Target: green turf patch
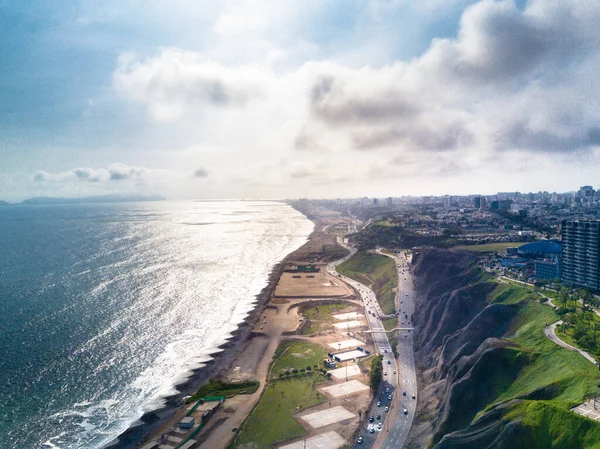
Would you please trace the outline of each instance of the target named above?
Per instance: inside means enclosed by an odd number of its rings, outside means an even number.
[[[386,256],[363,252],[359,252],[342,264],[337,267],[337,271],[342,274],[363,283],[372,288],[376,295],[382,310],[384,314],[391,314],[396,312],[395,305],[396,289],[398,284],[396,268],[393,259]]]
[[[201,387],[192,397],[188,399],[188,402],[193,402],[199,400],[200,398],[212,396],[231,396],[239,394],[251,394],[257,391],[261,383],[255,381],[251,381],[234,383],[227,383],[218,381],[215,379],[210,379],[209,383]]]
[[[388,331],[394,329],[396,326],[397,328],[397,319],[392,317],[393,318],[387,318],[382,320],[382,322],[384,329]]]
[[[345,303],[334,303],[332,304],[327,304],[315,305],[303,309],[302,313],[308,319],[307,325],[303,326],[299,332],[303,335],[308,335],[324,329],[330,328],[333,321],[332,314],[341,313],[342,310],[346,309],[350,306]]]
[[[271,369],[271,378],[278,378],[301,373],[307,371],[314,371],[323,367],[323,359],[327,358],[327,351],[324,347],[308,342],[287,341],[282,343],[277,350],[274,359],[275,361]]]
[[[495,252],[505,254],[508,247],[519,247],[523,245],[528,242],[503,242],[501,243],[494,243],[475,245],[464,245],[455,247],[455,249],[477,252]]]
[[[326,380],[325,376],[319,373],[313,373],[306,376],[275,381],[271,382],[265,392],[257,406],[246,422],[240,433],[235,446],[246,445],[255,449],[266,449],[277,442],[281,442],[304,435],[306,432],[293,415],[300,410],[325,402],[328,399],[315,389],[315,385]]]
[[[527,448],[534,449],[544,449],[548,448],[559,449],[588,448],[600,448],[600,424],[582,416],[566,410],[551,403],[539,401],[523,401],[515,406],[504,418],[512,420],[521,420],[522,425],[530,432],[530,440]]]

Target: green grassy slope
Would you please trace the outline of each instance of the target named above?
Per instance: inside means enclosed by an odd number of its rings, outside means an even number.
[[[509,400],[519,399],[501,419],[505,421],[519,421],[525,432],[518,437],[525,439],[512,441],[511,447],[533,449],[560,448],[600,448],[600,423],[591,420],[571,412],[570,408],[584,401],[586,394],[598,391],[599,370],[579,354],[560,347],[544,336],[544,326],[560,319],[552,308],[539,303],[537,295],[525,288],[508,284],[500,284],[487,298],[489,303],[520,304],[519,314],[511,322],[504,337],[515,346],[505,349],[504,356],[519,362],[507,364],[493,363],[494,372],[487,381],[494,383],[485,387],[487,399],[478,405],[475,420],[484,413]],[[471,410],[462,410],[450,421],[461,426],[450,426],[455,430],[469,425],[460,419],[466,415],[474,416]]]
[[[337,269],[339,273],[363,283],[371,287],[376,294],[377,298],[384,313],[388,314],[396,312],[394,301],[396,295],[395,290],[398,283],[397,278],[397,274],[393,260],[389,257],[363,252],[359,252],[338,267]]]

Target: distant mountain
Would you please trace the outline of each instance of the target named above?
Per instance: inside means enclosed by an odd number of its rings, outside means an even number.
[[[117,195],[113,194],[111,195],[102,195],[77,198],[66,198],[44,197],[36,197],[24,200],[20,204],[29,205],[52,204],[74,204],[93,203],[116,202],[132,202],[155,201],[163,201],[167,199],[159,195]]]
[[[3,206],[10,206],[14,204],[1,200],[0,201],[0,207]]]

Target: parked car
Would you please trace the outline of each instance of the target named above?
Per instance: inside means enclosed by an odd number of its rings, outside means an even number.
[[[358,444],[362,444],[363,440],[362,436],[358,438],[357,442]]]
[[[407,415],[408,415],[408,410],[404,408],[403,411],[404,414]]]

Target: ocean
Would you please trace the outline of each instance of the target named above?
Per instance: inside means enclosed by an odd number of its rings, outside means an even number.
[[[203,365],[251,310],[274,265],[305,242],[314,225],[287,204],[275,202],[162,202],[0,207],[0,448],[99,448],[113,440],[146,412],[162,406],[165,397],[176,392],[174,385],[189,376],[190,371]]]

